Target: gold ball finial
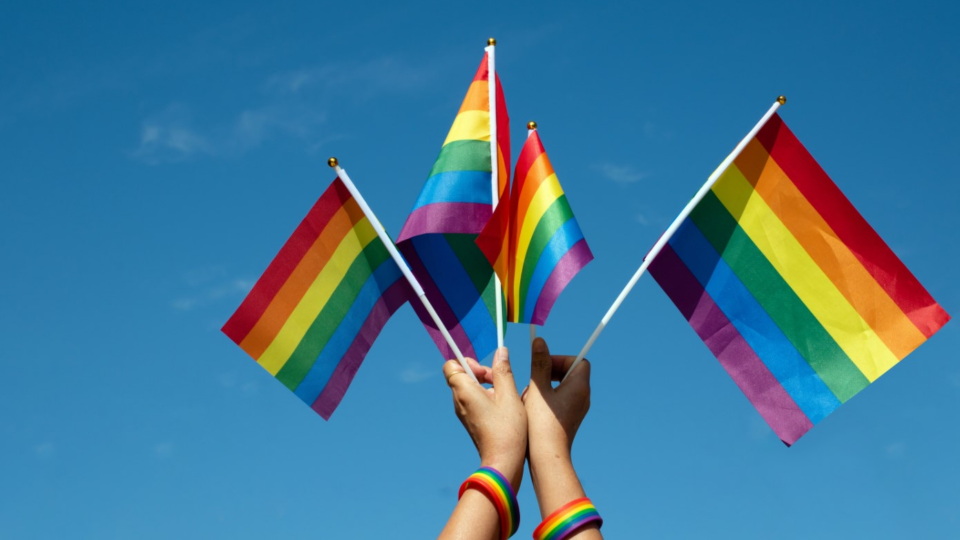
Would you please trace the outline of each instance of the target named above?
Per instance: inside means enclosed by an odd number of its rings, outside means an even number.
[[[529,121],[527,124],[527,126],[528,130],[532,130],[537,129],[537,123],[534,121]]]
[[[786,102],[786,97],[783,95],[781,95],[777,97],[777,103],[778,101],[780,105],[784,105]]]
[[[330,157],[327,162],[330,167],[333,168],[337,167],[339,162],[338,163],[338,159],[335,157]]]
[[[491,37],[492,38],[488,38],[487,42],[488,46],[495,46],[496,44],[496,39]]]

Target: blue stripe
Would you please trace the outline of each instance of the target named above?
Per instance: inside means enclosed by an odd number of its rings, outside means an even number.
[[[492,204],[491,172],[475,171],[448,171],[436,174],[427,179],[413,208],[414,210],[428,204],[449,202],[458,203],[481,203]]]
[[[521,295],[524,299],[524,321],[531,321],[535,308],[543,287],[556,266],[564,255],[578,242],[583,239],[583,235],[576,219],[572,217],[557,229],[542,252],[531,277],[526,294],[521,291]]]
[[[482,359],[496,348],[496,324],[472,280],[460,263],[457,256],[443,235],[435,234],[416,236],[410,240],[421,261],[472,343],[478,359]]]
[[[669,242],[684,263],[696,277],[717,305],[814,425],[839,406],[840,402],[795,348],[691,220],[687,218]]]
[[[327,384],[334,371],[345,355],[368,317],[385,290],[402,276],[399,268],[393,260],[388,258],[367,279],[354,302],[311,368],[294,392],[299,397],[310,406],[314,403]]]

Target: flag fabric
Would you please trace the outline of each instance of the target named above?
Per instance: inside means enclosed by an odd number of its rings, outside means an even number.
[[[489,219],[492,211],[491,118],[490,113],[488,55],[485,54],[436,161],[418,198],[399,235],[397,245],[439,316],[463,354],[481,360],[497,347],[495,287],[493,271],[473,241]],[[499,79],[494,75],[496,90],[497,151],[499,192],[503,193],[508,185],[510,156],[509,121]],[[411,303],[444,357],[448,359],[455,356],[421,304]]]
[[[649,267],[652,275],[777,435],[788,445],[880,376],[941,328],[950,318],[836,186],[779,117],[774,115],[716,182]]]
[[[518,159],[511,190],[503,194],[493,216],[477,239],[477,244],[500,278],[506,297],[507,322],[543,325],[558,296],[570,281],[593,257],[547,155],[537,131],[533,130],[528,137]]]
[[[276,256],[237,310],[221,330],[265,369],[327,420],[340,402],[370,348],[391,315],[413,296],[411,288],[367,217],[342,181],[338,177],[321,196]]]

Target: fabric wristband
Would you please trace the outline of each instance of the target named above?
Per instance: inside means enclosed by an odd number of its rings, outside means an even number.
[[[598,522],[598,526],[602,526],[603,521],[592,502],[586,497],[574,500],[562,506],[551,514],[537,527],[533,533],[534,540],[562,540],[586,524],[594,521]]]
[[[519,509],[515,492],[507,479],[498,471],[490,467],[482,467],[466,479],[460,487],[458,499],[462,497],[467,488],[475,488],[486,494],[494,504],[500,517],[501,529],[501,539],[506,540],[516,533],[520,519]]]

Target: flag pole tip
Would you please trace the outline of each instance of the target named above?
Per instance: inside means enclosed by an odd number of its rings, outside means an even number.
[[[491,37],[492,38],[488,38],[487,43],[488,46],[495,46],[496,44],[496,39]]]
[[[776,101],[781,105],[784,105],[786,102],[786,97],[783,95],[779,95],[781,96],[778,96]]]
[[[327,161],[328,167],[329,165],[332,169],[333,168],[337,167],[339,163],[337,158],[335,157],[330,157]]]
[[[537,129],[537,123],[534,121],[529,121],[527,124],[527,129],[529,130],[533,130]]]

